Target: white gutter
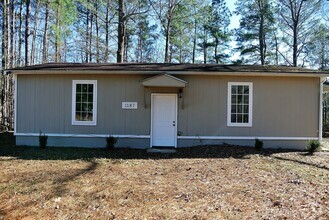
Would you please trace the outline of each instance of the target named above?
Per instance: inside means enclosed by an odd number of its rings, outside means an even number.
[[[319,142],[322,142],[322,133],[323,129],[322,131],[323,123],[323,84],[326,80],[326,78],[325,77],[321,77],[320,80],[319,98],[319,121],[318,138]]]

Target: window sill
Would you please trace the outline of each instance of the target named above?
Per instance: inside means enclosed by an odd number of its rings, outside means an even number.
[[[250,124],[245,124],[241,123],[241,124],[230,123],[226,125],[229,127],[252,127],[252,126],[251,122]]]
[[[95,122],[72,122],[72,125],[75,126],[95,126],[98,124]]]

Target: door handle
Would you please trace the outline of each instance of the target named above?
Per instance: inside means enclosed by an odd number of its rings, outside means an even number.
[[[173,126],[175,126],[175,121],[173,121]]]

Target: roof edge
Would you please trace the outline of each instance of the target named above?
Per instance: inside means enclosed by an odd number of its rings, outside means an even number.
[[[248,71],[244,72],[238,72],[232,71],[228,72],[214,71],[209,72],[205,71],[169,71],[171,70],[165,71],[138,71],[116,70],[67,70],[10,70],[6,70],[7,74],[26,75],[31,75],[35,74],[40,75],[66,75],[70,74],[74,75],[77,74],[84,75],[88,75],[92,74],[93,75],[97,74],[104,75],[138,75],[136,74],[147,75],[163,74],[172,75],[209,75],[232,76],[264,76],[264,77],[268,76],[287,77],[287,76],[294,77],[329,77],[329,72],[283,72],[279,71],[275,72],[252,72]]]

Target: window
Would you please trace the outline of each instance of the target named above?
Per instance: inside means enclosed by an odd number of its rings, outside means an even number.
[[[72,89],[72,125],[96,125],[97,100],[97,80],[73,80]]]
[[[227,126],[242,126],[251,127],[252,125],[252,98],[253,84],[249,82],[229,82],[228,85],[228,101],[227,122]]]

